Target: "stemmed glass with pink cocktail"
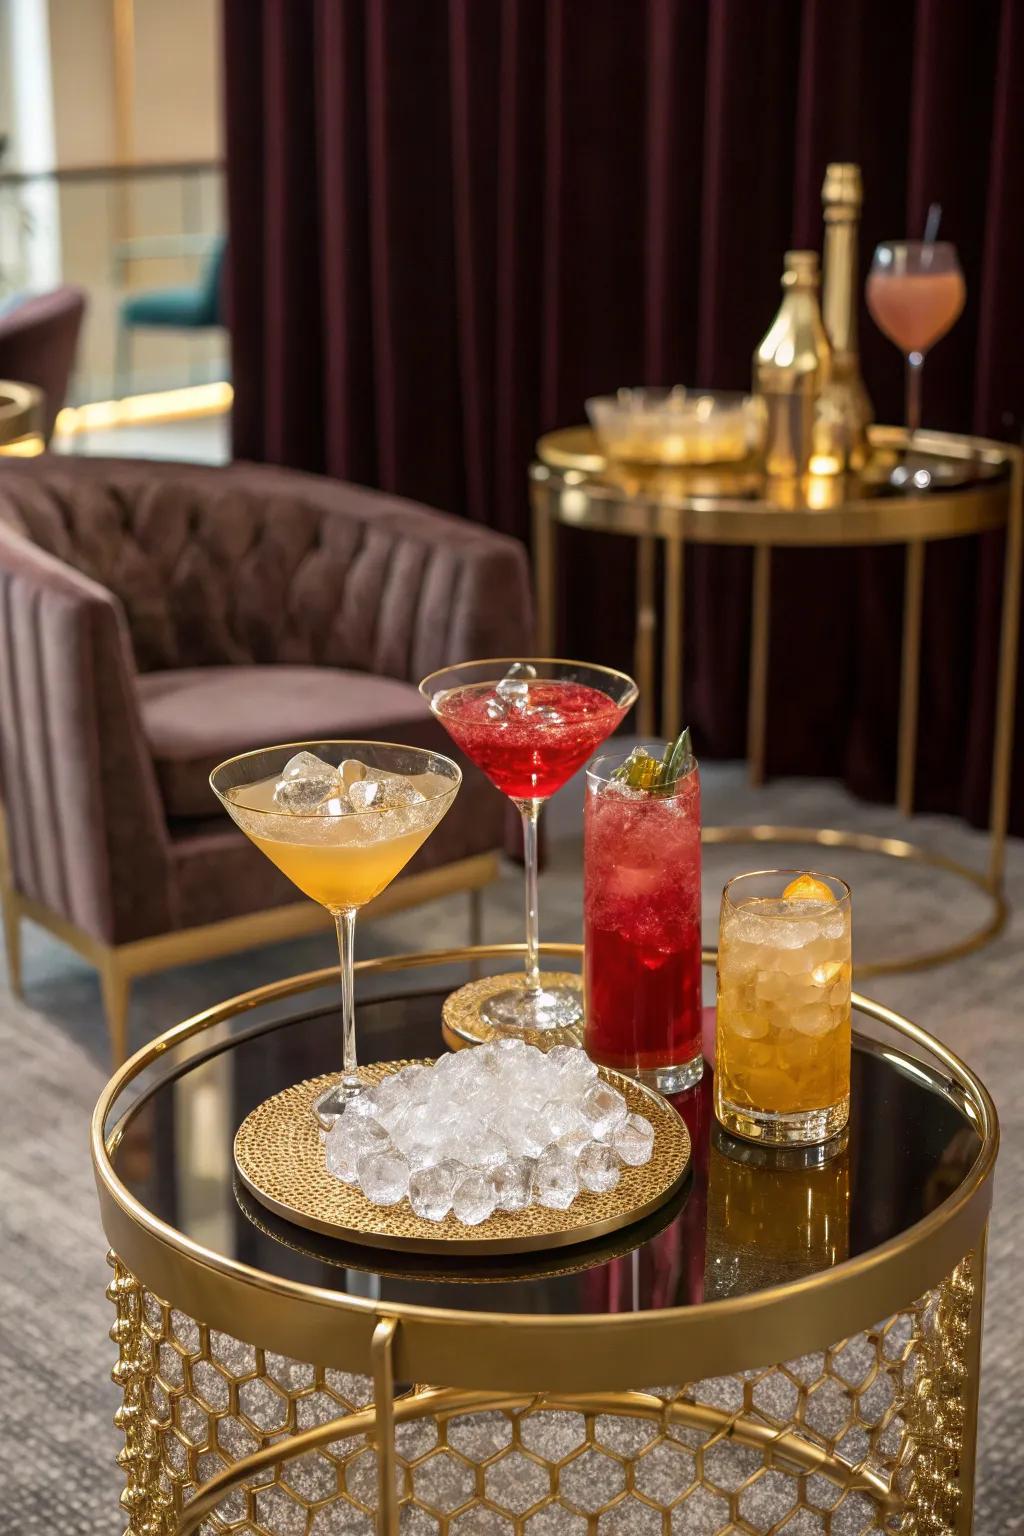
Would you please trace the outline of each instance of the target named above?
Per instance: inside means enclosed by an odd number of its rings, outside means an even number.
[[[884,242],[877,247],[866,285],[866,299],[870,313],[881,330],[906,356],[906,426],[911,437],[921,426],[921,372],[927,351],[948,332],[962,312],[967,293],[955,246],[947,242],[923,241]]]
[[[568,988],[542,985],[538,957],[537,848],[539,808],[590,758],[618,726],[637,698],[637,686],[627,675],[606,667],[573,661],[507,658],[463,663],[434,672],[420,683],[420,691],[455,742],[516,805],[522,816],[524,839],[526,934],[526,987],[504,989],[488,999],[480,1010],[485,1023],[499,1031],[540,1031],[576,1025],[583,1015],[578,993]]]

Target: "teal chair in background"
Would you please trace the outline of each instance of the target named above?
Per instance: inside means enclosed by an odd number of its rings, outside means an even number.
[[[141,291],[127,296],[120,304],[115,366],[115,385],[118,399],[130,392],[132,369],[132,344],[134,331],[142,329],[197,331],[220,327],[224,323],[221,289],[226,239],[221,236],[210,250],[195,283]],[[139,253],[150,255],[164,254],[154,249]]]

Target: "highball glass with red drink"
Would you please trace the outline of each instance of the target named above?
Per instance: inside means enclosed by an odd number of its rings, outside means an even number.
[[[675,775],[648,788],[640,786],[645,774],[634,771],[639,757],[622,754],[597,758],[587,773],[584,856],[585,972],[585,1046],[592,1060],[640,1079],[664,1093],[677,1093],[701,1079],[701,828],[699,767],[688,751]]]

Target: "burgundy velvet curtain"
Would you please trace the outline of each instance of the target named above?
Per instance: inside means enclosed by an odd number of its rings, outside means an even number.
[[[1019,441],[1024,409],[1024,8],[1017,0],[224,0],[236,452],[384,487],[527,537],[526,469],[538,432],[582,419],[585,396],[637,381],[745,387],[753,348],[776,308],[782,253],[792,244],[820,246],[820,185],[827,160],[855,159],[864,170],[863,267],[876,240],[920,231],[929,202],[943,203],[943,234],[958,244],[970,294],[964,316],[925,367],[925,421]],[[769,767],[774,772],[841,773],[858,792],[889,796],[894,776],[902,554],[896,551],[778,555],[775,565]],[[918,792],[921,806],[983,816],[987,805],[1002,540],[930,550]],[[750,562],[747,552],[706,550],[688,559],[686,709],[703,752],[739,756],[744,744]],[[565,535],[562,651],[629,663],[634,551],[628,542]],[[901,419],[900,357],[862,315],[862,359],[879,420]]]

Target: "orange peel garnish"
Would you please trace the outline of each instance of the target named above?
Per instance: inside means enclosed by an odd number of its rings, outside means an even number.
[[[798,877],[789,883],[783,891],[783,900],[811,900],[828,903],[836,903],[836,898],[829,886],[809,873],[801,873]]]

